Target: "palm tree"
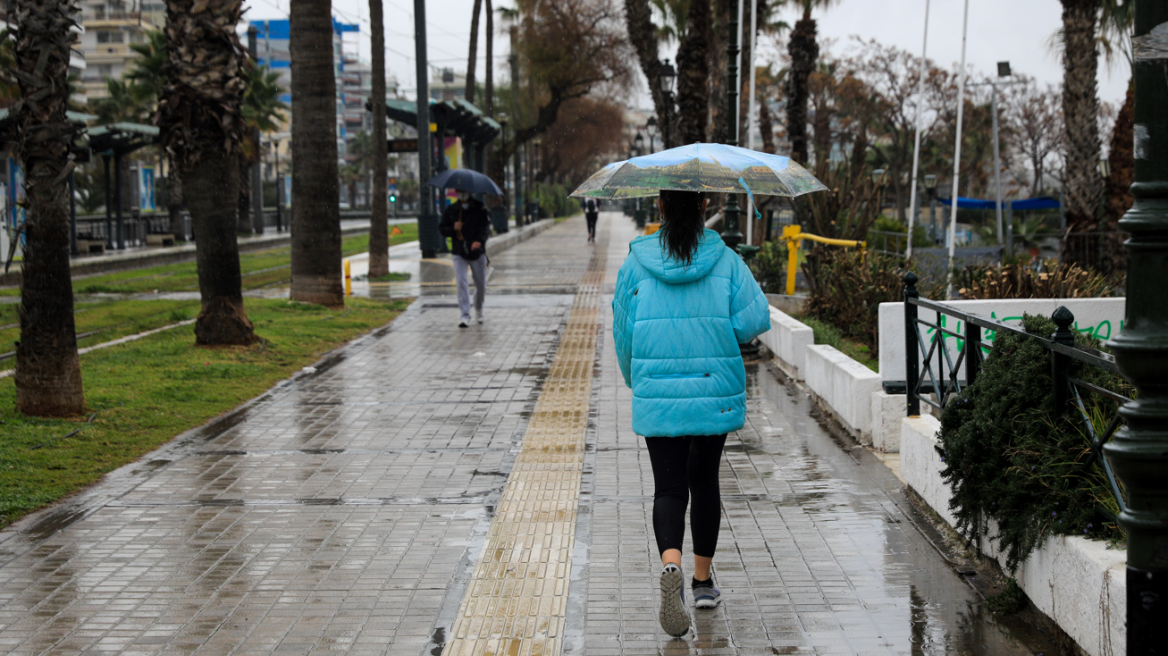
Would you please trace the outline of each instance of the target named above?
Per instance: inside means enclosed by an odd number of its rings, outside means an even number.
[[[146,34],[146,42],[129,44],[129,48],[139,55],[124,77],[132,83],[131,95],[143,101],[147,101],[150,107],[155,108],[165,86],[164,70],[168,57],[166,49],[166,35],[161,31],[151,31]],[[166,201],[169,219],[169,231],[177,240],[185,240],[185,231],[182,224],[182,209],[183,201],[181,180],[173,158],[167,153]]]
[[[1067,232],[1090,232],[1096,228],[1103,183],[1097,164],[1100,151],[1100,140],[1097,121],[1098,110],[1096,77],[1098,58],[1096,36],[1097,20],[1100,8],[1100,0],[1061,0],[1063,11],[1064,69],[1063,106],[1065,133],[1065,166],[1064,191]],[[1086,263],[1087,254],[1072,252],[1080,249],[1068,249],[1064,239],[1062,256],[1073,262]]]
[[[678,112],[675,123],[668,125],[670,136],[678,135],[668,141],[685,144],[708,141],[706,131],[710,97],[708,80],[710,59],[712,10],[710,0],[688,0],[686,22],[689,27],[681,37],[677,56],[678,72],[677,92]],[[661,116],[658,120],[663,121],[674,118]],[[663,147],[671,147],[673,143],[666,142]]]
[[[165,81],[156,116],[163,142],[173,156],[183,182],[197,241],[197,265],[202,307],[194,328],[197,344],[249,344],[257,340],[244,308],[236,230],[237,204],[222,199],[236,199],[239,193],[238,163],[243,125],[241,110],[247,83],[243,65],[247,57],[234,29],[241,19],[242,0],[167,0]]]
[[[473,105],[475,92],[475,74],[480,16],[482,4],[482,0],[474,0],[472,12],[472,18],[468,51],[468,60],[465,87],[465,99]],[[490,67],[490,61],[485,64]],[[489,40],[492,35],[488,35]]]
[[[4,71],[0,75],[0,108],[7,107],[19,98],[19,86],[16,80],[7,73],[15,69],[15,60],[13,50],[13,40],[9,31],[5,28],[0,30],[0,71]]]
[[[69,193],[66,181],[73,164],[68,148],[74,137],[74,128],[66,118],[70,92],[67,82],[70,53],[76,38],[74,16],[78,11],[76,0],[16,0],[13,4],[15,23],[12,64],[18,73],[20,98],[13,107],[15,148],[26,171],[25,194],[28,210],[24,228],[25,242],[22,267],[20,320],[21,338],[16,347],[16,407],[21,413],[38,416],[62,416],[82,413],[85,404],[76,341],[69,257]]]
[[[817,40],[817,23],[812,17],[813,8],[826,9],[838,0],[793,0],[802,6],[803,12],[802,18],[796,23],[791,33],[788,48],[791,61],[787,93],[787,126],[788,136],[791,143],[791,157],[805,164],[808,160],[807,117],[808,93],[808,78],[816,69],[819,50]]]
[[[385,41],[382,0],[369,0],[372,47],[372,76],[373,146],[372,151],[373,187],[370,217],[369,278],[383,277],[389,274],[388,255],[387,196],[388,192],[387,183],[388,168],[387,162],[386,104]],[[486,67],[490,70],[489,45]]]
[[[319,304],[335,308],[344,307],[341,273],[341,244],[336,137],[336,92],[334,72],[331,4],[330,0],[298,0],[291,4],[291,66],[296,72],[292,80],[293,113],[292,128],[292,148],[298,161],[293,171],[291,294],[293,300]]]
[[[247,85],[241,110],[244,126],[239,165],[240,185],[238,231],[245,233],[253,232],[249,217],[251,213],[251,170],[261,158],[261,145],[258,141],[259,133],[275,131],[279,128],[278,122],[284,119],[283,110],[288,109],[288,105],[279,99],[283,91],[279,83],[279,74],[270,70],[267,66],[261,67],[253,64],[245,68]]]

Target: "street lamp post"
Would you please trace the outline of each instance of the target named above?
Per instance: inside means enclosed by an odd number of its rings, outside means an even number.
[[[738,96],[738,76],[737,57],[739,50],[739,23],[736,14],[732,9],[729,18],[729,32],[727,46],[728,65],[727,82],[727,124],[725,144],[737,146]],[[729,194],[724,211],[725,228],[721,236],[727,246],[736,250],[738,245],[742,242],[743,236],[738,228],[739,208],[737,194]]]
[[[663,148],[667,149],[671,147],[670,133],[671,117],[673,98],[672,92],[677,73],[674,67],[670,64],[669,59],[664,59],[658,69],[658,77],[659,87],[663,97],[663,106],[664,112],[662,117],[663,121],[662,129],[663,141]]]
[[[645,128],[645,132],[649,138],[649,147],[648,154],[652,154],[655,152],[654,141],[655,134],[657,131],[658,123],[655,116],[650,116],[647,121]]]
[[[874,169],[871,174],[871,178],[876,192],[875,213],[877,218],[882,217],[883,205],[883,189],[885,185],[886,177],[886,169]],[[885,235],[884,245],[887,250],[887,235]]]
[[[646,226],[645,210],[643,208],[643,199],[639,197],[636,200],[636,205],[634,217],[637,228],[642,229]],[[632,151],[633,157],[640,157],[644,152],[644,139],[639,130],[635,136]]]
[[[1163,653],[1168,634],[1168,538],[1168,387],[1164,383],[1164,372],[1168,370],[1168,294],[1163,293],[1163,282],[1168,274],[1168,114],[1163,109],[1168,103],[1168,79],[1164,75],[1164,52],[1159,32],[1168,21],[1168,3],[1149,0],[1137,0],[1134,9],[1134,123],[1137,127],[1135,161],[1134,204],[1119,223],[1119,229],[1132,235],[1125,245],[1129,255],[1124,329],[1107,343],[1123,376],[1136,388],[1135,400],[1125,403],[1120,410],[1125,424],[1102,449],[1128,493],[1127,509],[1119,514],[1119,523],[1127,530],[1127,656],[1147,656]]]

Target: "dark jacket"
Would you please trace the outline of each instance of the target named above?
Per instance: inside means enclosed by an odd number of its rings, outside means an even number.
[[[443,236],[452,238],[452,253],[468,260],[475,260],[485,252],[485,246],[490,234],[490,220],[489,213],[481,202],[471,198],[467,202],[458,201],[447,207],[440,221],[439,230]],[[461,239],[456,233],[454,225],[459,220],[463,222]],[[479,249],[471,252],[471,245],[476,241],[481,243]]]

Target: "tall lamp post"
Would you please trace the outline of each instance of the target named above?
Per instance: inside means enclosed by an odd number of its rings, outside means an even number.
[[[664,149],[670,148],[672,143],[670,137],[671,116],[673,103],[673,88],[677,74],[675,69],[668,59],[664,59],[658,69],[658,77],[659,87],[663,97],[663,118],[662,132]]]
[[[739,50],[739,22],[735,11],[731,10],[729,18],[729,32],[727,44],[728,65],[727,84],[727,108],[726,112],[727,124],[725,144],[737,146],[738,96],[738,76],[737,57]],[[729,194],[724,211],[724,229],[721,236],[726,246],[736,250],[744,237],[738,227],[739,207],[737,194]]]
[[[649,149],[647,154],[652,154],[655,152],[654,141],[655,134],[658,130],[658,123],[655,116],[650,116],[647,121],[645,128],[645,132],[649,138]]]
[[[1134,124],[1138,126],[1135,155],[1134,204],[1119,223],[1119,229],[1132,235],[1125,245],[1129,255],[1124,330],[1106,344],[1111,349],[1120,372],[1137,390],[1135,400],[1125,403],[1119,411],[1125,421],[1113,439],[1102,448],[1128,493],[1127,509],[1119,514],[1119,523],[1127,530],[1127,656],[1162,655],[1168,636],[1168,540],[1168,390],[1163,377],[1168,368],[1168,295],[1163,292],[1163,281],[1168,274],[1168,114],[1163,109],[1168,103],[1168,79],[1164,75],[1165,53],[1160,33],[1168,20],[1168,3],[1149,0],[1136,0],[1133,37]]]

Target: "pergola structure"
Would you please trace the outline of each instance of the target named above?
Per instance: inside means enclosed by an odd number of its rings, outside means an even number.
[[[122,196],[121,163],[123,157],[146,146],[156,143],[160,133],[159,127],[132,123],[113,123],[92,128],[88,132],[90,150],[102,156],[104,165],[106,188],[106,231],[107,247],[121,250],[125,249],[125,240]],[[111,214],[110,165],[111,157],[114,163],[113,204],[116,208],[116,240],[114,239],[113,224],[114,218]],[[74,226],[74,253],[76,253],[76,239]]]
[[[486,115],[472,104],[462,99],[449,100],[430,104],[430,116],[434,125],[432,131],[439,137],[453,136],[461,138],[467,146],[468,156],[467,167],[481,172],[485,170],[484,147],[501,134],[502,128],[500,124]],[[397,100],[386,100],[386,118],[413,126],[417,125],[417,110],[415,101]],[[446,169],[445,158],[441,156],[443,147],[441,141],[436,143],[435,169],[432,173],[420,172],[420,176],[427,178]]]

